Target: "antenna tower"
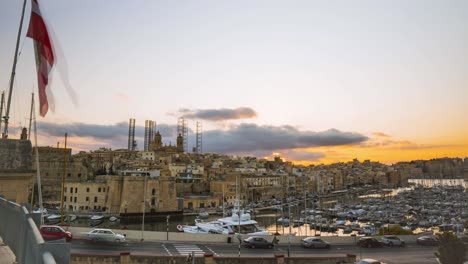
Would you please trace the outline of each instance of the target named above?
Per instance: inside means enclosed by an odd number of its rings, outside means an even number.
[[[180,117],[178,120],[178,124],[177,135],[181,135],[183,139],[183,142],[184,152],[188,152],[188,124],[187,120],[184,119],[184,117]]]
[[[130,118],[129,121],[129,125],[128,142],[128,150],[131,151],[135,150],[136,146],[135,135],[135,120],[134,118]]]
[[[145,125],[144,144],[144,150],[147,151],[149,150],[149,147],[153,138],[154,138],[154,133],[156,122],[151,120],[145,120]]]
[[[202,123],[197,121],[196,126],[196,153],[198,154],[202,154]]]

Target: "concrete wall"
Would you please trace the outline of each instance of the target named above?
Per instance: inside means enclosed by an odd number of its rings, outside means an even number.
[[[158,232],[144,231],[144,241],[166,241],[168,236],[170,241],[188,241],[192,242],[194,241],[216,243],[227,243],[228,237],[231,237],[233,243],[238,243],[237,236],[233,235],[202,234],[193,234],[178,232]],[[323,236],[322,239],[332,244],[343,245],[354,245],[360,237],[342,236]],[[123,230],[115,229],[114,232],[122,234],[125,234],[128,240],[137,241],[141,240],[141,231],[133,230]],[[69,227],[68,230],[72,232],[75,238],[81,238],[85,237],[85,233],[91,230],[91,228]],[[416,243],[417,236],[415,235],[398,236],[407,243]],[[291,236],[291,243],[296,244],[300,244],[301,240],[305,236]],[[288,236],[278,236],[279,244],[288,244]],[[273,240],[273,236],[265,236],[266,239],[271,241]],[[248,235],[241,235],[242,239],[249,237]]]
[[[314,257],[302,258],[295,258],[297,257],[286,258],[282,255],[278,255],[269,257],[243,257],[239,258],[235,257],[214,257],[207,253],[204,257],[195,257],[194,264],[229,264],[233,263],[252,264],[325,264],[348,263],[354,263],[356,259],[355,255],[341,256]],[[123,263],[127,264],[140,263],[164,264],[168,263],[173,264],[186,264],[192,262],[187,262],[187,257],[161,256],[137,256],[131,255],[127,252],[124,252],[119,255],[97,255],[93,256],[89,255],[72,254],[70,264],[105,263],[112,264]]]

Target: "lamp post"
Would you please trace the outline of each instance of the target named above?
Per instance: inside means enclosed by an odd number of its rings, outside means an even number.
[[[167,215],[166,218],[166,231],[167,237],[166,235],[166,240],[169,240],[169,223],[170,215]]]
[[[146,192],[147,182],[147,176],[143,176],[144,178],[144,185],[143,192],[144,190],[143,201],[143,205],[142,222],[142,227],[141,238],[141,242],[144,241],[144,225],[145,219],[146,201],[146,196],[147,190]]]

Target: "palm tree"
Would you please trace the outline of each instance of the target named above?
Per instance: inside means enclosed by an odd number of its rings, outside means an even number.
[[[445,264],[463,264],[465,259],[466,247],[462,241],[457,236],[450,232],[445,232],[438,235],[438,250],[435,254],[439,259],[440,263]]]

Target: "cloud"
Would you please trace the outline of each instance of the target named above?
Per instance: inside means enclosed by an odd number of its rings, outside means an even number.
[[[320,159],[325,157],[325,154],[321,152],[315,152],[290,150],[286,150],[281,153],[280,154],[285,157],[286,157],[287,160],[306,161],[319,161]]]
[[[232,120],[242,119],[249,118],[253,118],[257,117],[257,113],[251,108],[247,107],[238,107],[240,108],[230,109],[225,108],[217,109],[198,109],[192,110],[184,108],[178,110],[184,117],[190,119],[198,119],[217,122],[217,121]]]
[[[88,124],[77,122],[63,124],[43,122],[38,122],[38,133],[48,137],[55,137],[59,139],[63,138],[66,132],[70,138],[86,138],[88,142],[96,142],[100,147],[123,148],[127,148],[128,136],[128,122],[121,122],[111,125]],[[175,142],[175,138],[177,135],[177,125],[158,124],[155,130],[160,131],[162,136],[167,142],[171,141]],[[144,126],[135,126],[135,139],[140,148],[143,146]],[[86,149],[88,145],[81,141],[80,145],[82,149]],[[88,147],[93,147],[96,149],[96,144],[90,143]]]
[[[353,145],[366,141],[368,138],[361,134],[350,132],[343,132],[335,129],[331,129],[321,132],[301,131],[291,126],[261,126],[254,124],[242,124],[233,126],[226,130],[216,130],[206,131],[203,135],[203,149],[210,152],[227,153],[240,153],[260,151],[270,151],[306,148],[324,146]]]
[[[211,130],[203,132],[203,151],[239,155],[251,155],[259,157],[269,156],[273,152],[281,152],[287,159],[316,160],[324,156],[324,153],[304,151],[300,149],[313,147],[328,146],[353,145],[369,140],[366,136],[357,133],[347,132],[331,129],[322,132],[302,131],[289,125],[279,126],[262,126],[244,123],[244,124],[230,126],[227,130]],[[128,122],[120,122],[113,125],[107,125],[87,124],[78,122],[62,124],[38,122],[38,130],[41,135],[61,139],[66,131],[70,137],[77,137],[87,139],[79,141],[81,148],[91,147],[95,149],[99,147],[126,148],[128,136]],[[174,141],[177,134],[177,125],[157,124],[156,130],[161,132],[164,142]],[[136,125],[136,139],[141,150],[143,141],[144,127]],[[194,132],[189,130],[189,150],[195,143]],[[97,143],[87,145],[85,141]]]
[[[391,137],[391,136],[381,132],[375,132],[371,134],[375,135],[373,136],[380,137],[384,137],[386,138]]]

